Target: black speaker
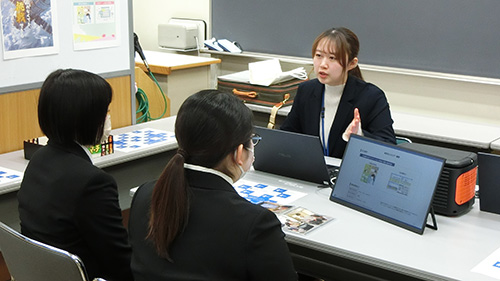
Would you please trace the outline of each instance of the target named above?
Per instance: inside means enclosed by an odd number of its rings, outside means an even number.
[[[475,191],[477,179],[477,169],[478,161],[476,153],[434,146],[415,143],[402,143],[400,145],[416,151],[425,153],[446,159],[444,167],[440,177],[432,203],[435,213],[447,216],[457,216],[467,212],[473,205],[475,201]]]

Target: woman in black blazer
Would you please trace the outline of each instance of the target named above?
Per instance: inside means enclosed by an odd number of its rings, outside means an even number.
[[[395,134],[392,126],[393,122],[384,92],[376,86],[363,80],[358,64],[359,41],[356,35],[347,28],[332,28],[319,35],[313,43],[312,51],[314,70],[317,78],[303,83],[299,87],[291,110],[280,129],[311,135],[319,136],[323,144],[325,156],[342,158],[349,136],[353,133],[395,144]]]
[[[104,133],[108,109],[112,96],[111,87],[104,79],[94,74],[79,70],[56,70],[48,76],[41,88],[38,107],[38,116],[40,127],[49,139],[48,144],[37,151],[32,157],[27,167],[18,195],[21,232],[26,236],[70,252],[81,258],[91,279],[99,277],[112,281],[124,281],[133,279],[130,267],[130,259],[131,251],[126,230],[123,225],[121,211],[118,201],[117,185],[112,177],[93,165],[90,157],[89,150],[83,146],[97,144],[110,133]]]
[[[293,280],[297,278],[279,221],[273,213],[262,207],[251,203],[238,195],[231,185],[249,170],[253,162],[253,148],[259,137],[252,135],[252,113],[239,99],[232,95],[211,90],[205,90],[191,96],[183,103],[176,118],[175,131],[179,149],[167,165],[157,182],[146,183],[137,190],[132,203],[129,222],[129,231],[132,248],[132,269],[136,281],[159,280]]]

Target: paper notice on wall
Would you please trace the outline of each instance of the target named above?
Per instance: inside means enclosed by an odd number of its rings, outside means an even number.
[[[52,0],[11,1],[7,0],[0,0],[0,30],[3,53],[4,60],[23,58],[30,56],[38,56],[55,54],[59,52],[58,36],[57,13],[56,1]]]
[[[119,22],[118,1],[79,1],[73,0],[73,41],[75,50],[82,50],[109,47],[118,46],[119,42]]]

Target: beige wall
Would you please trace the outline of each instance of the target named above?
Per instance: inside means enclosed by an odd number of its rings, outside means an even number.
[[[365,79],[376,84],[385,91],[393,110],[406,113],[413,113],[428,116],[467,122],[494,125],[500,127],[500,79],[486,79],[479,77],[470,77],[439,73],[429,73],[423,72],[415,74],[411,71],[403,70],[393,73],[389,73],[382,70],[365,70],[363,72]]]
[[[157,36],[158,36],[157,29],[158,24],[167,23],[169,19],[173,17],[178,18],[187,18],[204,20],[208,25],[210,21],[209,17],[211,2],[210,0],[133,0],[134,33],[136,32],[140,40],[141,45],[143,49],[148,50],[158,51]]]

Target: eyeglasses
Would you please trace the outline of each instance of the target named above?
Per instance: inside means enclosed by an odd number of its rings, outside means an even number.
[[[250,139],[253,144],[253,146],[256,146],[262,138],[262,137],[257,134],[253,134],[251,137],[251,139]]]

